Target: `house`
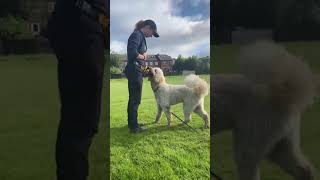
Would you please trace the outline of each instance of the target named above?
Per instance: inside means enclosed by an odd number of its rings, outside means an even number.
[[[28,12],[28,16],[27,21],[31,32],[34,36],[38,36],[41,32],[46,26],[49,18],[54,9],[55,4],[55,0],[21,0],[23,9],[27,12]]]
[[[157,54],[155,55],[147,55],[147,58],[145,62],[145,65],[151,67],[158,67],[162,69],[164,73],[169,73],[173,71],[173,69],[172,68],[175,62],[175,59],[168,55],[164,54]],[[127,63],[127,60],[124,60],[124,66],[122,67],[125,67]]]

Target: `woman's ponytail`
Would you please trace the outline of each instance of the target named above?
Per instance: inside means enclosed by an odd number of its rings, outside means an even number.
[[[135,30],[138,30],[144,27],[144,22],[145,21],[141,20],[137,22],[135,26]]]

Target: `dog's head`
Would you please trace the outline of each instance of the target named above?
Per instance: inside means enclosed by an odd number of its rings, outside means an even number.
[[[150,69],[149,78],[148,77],[149,81],[151,81],[157,84],[159,84],[163,82],[165,82],[165,78],[163,72],[160,68],[152,68]]]

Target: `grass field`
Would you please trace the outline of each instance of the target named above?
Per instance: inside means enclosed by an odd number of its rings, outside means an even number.
[[[191,131],[187,126],[181,125],[180,121],[173,117],[172,127],[169,130],[166,126],[167,122],[164,114],[159,124],[151,124],[154,122],[156,113],[156,104],[153,93],[150,86],[150,82],[144,79],[142,95],[142,100],[139,109],[139,123],[146,123],[148,130],[140,134],[130,134],[127,125],[127,104],[128,100],[127,79],[111,80],[110,85],[110,112],[110,129],[111,137],[110,141],[111,151],[111,178],[114,179],[199,179],[209,179],[210,157],[210,148],[209,129],[201,130],[203,126],[203,120],[193,113],[190,125],[198,130],[199,133]],[[183,84],[183,76],[176,76],[174,77],[167,77],[167,82],[174,84]],[[177,105],[172,107],[172,112],[176,113],[178,116],[182,117],[182,105]],[[207,96],[205,100],[205,108],[209,114],[210,96]],[[209,82],[209,76],[201,76],[204,78]]]
[[[59,120],[59,104],[57,84],[56,64],[55,57],[51,55],[27,55],[23,56],[16,56],[0,57],[0,141],[0,180],[55,180],[55,169],[54,150],[58,120]],[[90,180],[103,180],[107,179],[106,156],[107,149],[106,138],[107,140],[106,131],[106,101],[104,101],[102,107],[103,108],[100,126],[100,131],[94,140],[90,154]],[[106,87],[104,87],[103,93],[103,98],[106,99]]]
[[[319,156],[320,148],[319,142],[320,132],[320,101],[318,98],[313,106],[305,112],[302,118],[302,133],[301,142],[302,148],[308,158],[314,165],[317,172],[317,176],[319,177],[320,169],[320,154]],[[214,165],[215,172],[227,180],[232,180],[236,179],[235,165],[233,159],[233,153],[231,133],[229,132],[225,132],[214,137],[212,148],[213,152],[212,161]],[[320,73],[320,55],[319,51],[320,47],[320,42],[297,42],[293,43],[285,43],[284,45],[287,47],[289,51],[298,56],[303,57],[308,62],[315,73]],[[234,64],[234,59],[238,51],[239,47],[238,45],[224,45],[220,46],[214,47],[213,52],[215,56],[214,60],[213,69],[215,73],[227,73],[234,72],[235,68]],[[267,162],[263,162],[261,172],[262,180],[290,180],[293,179],[284,173],[276,166]]]
[[[31,55],[29,56],[16,56],[0,57],[0,154],[0,180],[32,180],[55,179],[55,172],[54,149],[56,134],[56,129],[59,118],[59,106],[56,73],[56,62],[54,56],[48,55]],[[129,133],[127,127],[126,108],[128,95],[126,80],[111,80],[111,112],[110,116],[111,150],[111,171],[112,179],[152,179],[156,177],[160,179],[209,179],[209,130],[200,130],[203,124],[202,120],[194,114],[190,125],[198,129],[199,133],[192,132],[185,126],[179,126],[180,122],[174,118],[172,128],[168,130],[164,116],[159,124],[147,124],[148,131],[141,134],[133,135]],[[319,175],[320,169],[319,141],[320,133],[320,101],[318,98],[313,106],[303,115],[301,144],[306,155],[314,165]],[[103,92],[102,114],[99,132],[94,141],[90,154],[90,180],[102,180],[107,179],[106,161],[107,157],[107,135],[106,131],[107,107],[106,82]],[[230,131],[215,136],[213,147],[214,166],[217,173],[227,180],[236,179],[235,167],[233,159],[232,141]],[[320,73],[320,42],[285,43],[291,53],[304,57],[316,73]],[[233,72],[235,68],[233,60],[239,47],[234,45],[214,47],[214,61],[213,72],[218,73]],[[147,123],[153,122],[156,112],[156,106],[149,82],[144,80],[143,95],[139,113],[140,122]],[[291,178],[284,173],[277,167],[265,161],[262,166],[262,179],[271,180],[290,180]],[[168,83],[181,84],[183,77],[168,77]],[[179,104],[173,108],[173,112],[182,117],[182,108]],[[209,95],[205,101],[207,111],[209,111]],[[204,77],[209,81],[209,76]]]

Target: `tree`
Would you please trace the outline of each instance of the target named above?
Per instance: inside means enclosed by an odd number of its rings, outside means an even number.
[[[184,58],[180,55],[179,55],[176,60],[175,63],[172,68],[173,68],[173,70],[178,72],[182,72],[184,65]]]
[[[115,67],[119,68],[121,65],[121,63],[122,55],[111,52],[110,55],[110,65],[111,67]]]
[[[198,64],[198,57],[196,56],[193,56],[189,57],[185,60],[184,65],[184,69],[187,70],[195,70]]]
[[[206,74],[210,73],[210,56],[199,58],[197,56],[193,56],[186,58],[184,58],[180,55],[179,55],[173,66],[173,70],[179,72],[179,73],[183,71],[184,70],[192,70],[196,71],[197,74]]]
[[[198,59],[198,66],[196,68],[196,73],[199,74],[209,74],[210,72],[210,58],[208,55],[207,57],[203,57]]]

